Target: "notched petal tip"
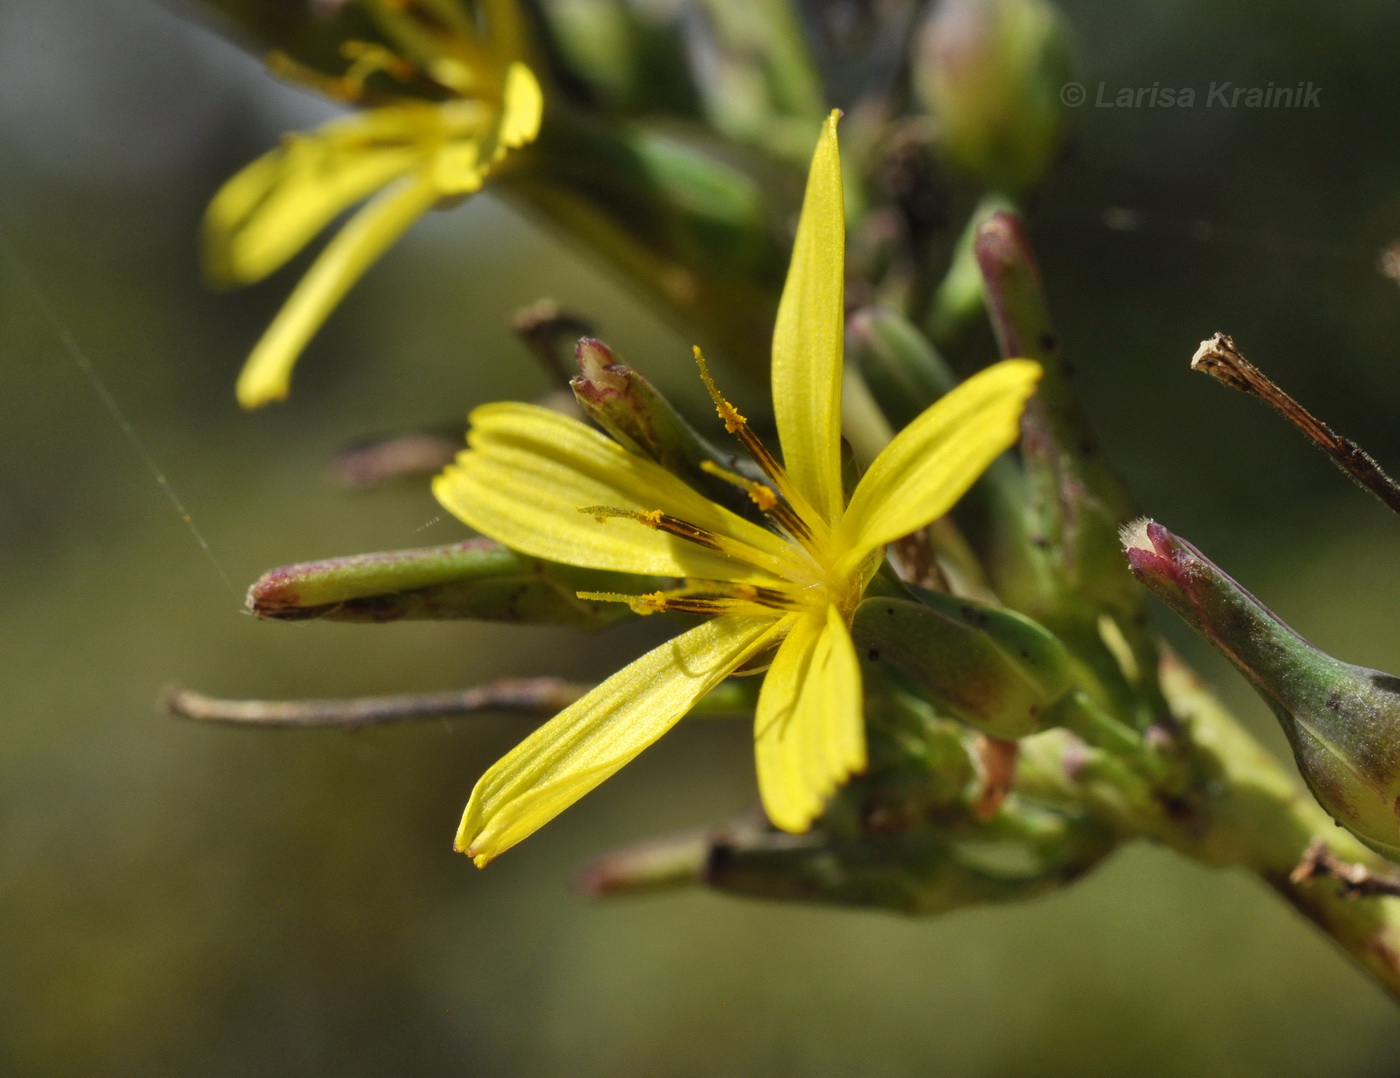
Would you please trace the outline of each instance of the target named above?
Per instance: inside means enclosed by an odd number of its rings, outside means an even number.
[[[485,851],[465,834],[466,821],[464,821],[454,841],[453,852],[462,854],[468,857],[478,869],[482,869],[493,860],[500,850]]]

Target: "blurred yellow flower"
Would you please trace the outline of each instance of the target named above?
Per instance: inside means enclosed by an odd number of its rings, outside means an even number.
[[[769,663],[756,710],[755,741],[759,785],[765,809],[775,826],[791,832],[807,831],[834,789],[866,764],[861,675],[847,626],[889,543],[945,514],[995,457],[1016,441],[1020,413],[1041,372],[1028,360],[1006,360],[970,379],[924,412],[876,457],[847,504],[842,487],[840,429],[843,348],[844,210],[835,113],[831,114],[817,146],[773,338],[772,386],[783,465],[773,457],[714,386],[697,349],[703,377],[725,425],[757,462],[767,483],[724,474],[747,491],[768,526],[742,518],[701,495],[676,476],[575,420],[536,406],[502,402],[473,411],[468,449],[435,481],[434,492],[445,507],[483,534],[531,555],[591,568],[683,578],[678,588],[640,596],[586,595],[628,602],[639,612],[672,611],[709,616],[707,620],[632,663],[535,731],[484,775],[471,796],[455,843],[481,866],[537,829],[651,745],[723,678],[759,658]]]
[[[360,0],[395,48],[356,42],[344,47],[351,66],[340,79],[319,78],[284,61],[282,69],[334,96],[370,106],[309,133],[288,135],[279,147],[248,165],[222,187],[207,210],[203,228],[206,269],[213,283],[231,288],[255,282],[279,268],[347,207],[369,198],[319,254],[252,352],[237,382],[238,400],[249,409],[287,396],[291,371],[303,348],[355,281],[422,214],[435,205],[471,196],[508,152],[536,139],[543,109],[541,87],[522,59],[520,16],[514,0],[482,0],[483,29],[479,29],[455,0]],[[381,74],[430,96],[384,96],[367,91],[366,79]]]

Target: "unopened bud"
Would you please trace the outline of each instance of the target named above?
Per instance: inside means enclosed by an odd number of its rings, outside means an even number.
[[[868,598],[857,609],[852,628],[854,640],[872,658],[890,663],[914,681],[940,710],[994,737],[1012,740],[1041,731],[1047,724],[1047,711],[1071,686],[1071,659],[1055,636],[1023,615],[1001,608],[921,589],[919,602],[883,597]]]
[[[912,422],[923,410],[954,387],[958,379],[924,334],[903,316],[890,308],[874,306],[856,311],[848,321],[849,362],[856,362],[873,396],[892,425],[900,429]]]
[[[876,841],[826,832],[819,826],[803,836],[774,831],[759,813],[702,832],[675,836],[607,854],[586,868],[578,881],[585,893],[599,897],[651,892],[660,888],[700,883],[724,892],[758,898],[932,915],[972,906],[1023,900],[1056,889],[1095,866],[1118,842],[1112,832],[1089,818],[1048,811],[1025,800],[1007,805],[990,827],[966,819],[959,825],[942,816],[924,819],[908,832]],[[1006,857],[1003,863],[987,856],[992,844]],[[849,784],[837,796],[852,796]]]
[[[753,505],[741,489],[706,470],[705,464],[732,472],[738,466],[734,456],[723,454],[695,431],[653,384],[634,368],[617,361],[613,351],[601,340],[587,337],[579,340],[574,353],[581,373],[569,383],[586,414],[619,443],[639,455],[649,458],[741,515],[752,512]]]
[[[1044,0],[943,0],[924,26],[916,62],[915,86],[925,105],[938,116],[942,154],[993,188],[1015,195],[1034,184],[1052,164],[1064,129],[1065,113],[1061,92],[1071,78],[1073,66],[1068,32],[1056,9]]]
[[[1004,357],[1026,356],[1042,364],[1044,375],[1023,416],[1021,450],[1028,491],[1003,509],[1012,517],[1004,523],[1021,530],[1022,543],[1004,545],[992,572],[999,596],[1019,609],[1029,610],[1075,648],[1115,698],[1115,711],[1134,713],[1143,727],[1165,708],[1154,687],[1158,663],[1155,638],[1145,624],[1143,596],[1121,565],[1118,530],[1136,514],[1131,498],[1099,447],[1071,384],[1071,368],[1064,362],[1025,225],[1018,216],[1000,211],[980,224],[973,247],[984,278],[988,312]],[[1130,684],[1118,655],[1103,645],[1101,626],[1107,613],[1142,679],[1139,685]]]
[[[1376,851],[1400,860],[1400,678],[1340,661],[1316,649],[1195,548],[1153,521],[1141,520],[1124,529],[1124,548],[1132,573],[1241,670],[1275,713],[1292,747],[1299,770],[1315,796],[1336,821]]]
[[[399,620],[467,619],[601,628],[629,616],[626,605],[577,599],[577,591],[641,591],[656,585],[653,579],[577,568],[527,557],[486,539],[475,539],[447,546],[367,554],[297,564],[268,571],[248,590],[248,608],[256,617],[280,620],[321,619],[356,622],[383,622]]]

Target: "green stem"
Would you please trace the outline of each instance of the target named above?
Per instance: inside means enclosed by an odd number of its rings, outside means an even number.
[[[1324,932],[1390,994],[1400,1000],[1400,899],[1386,896],[1351,898],[1346,883],[1328,876],[1296,872],[1315,840],[1322,840],[1336,857],[1383,877],[1392,867],[1341,828],[1186,668],[1168,657],[1162,666],[1162,687],[1180,724],[1178,743],[1164,751],[1175,752],[1178,774],[1185,773],[1186,786],[1169,791],[1141,775],[1123,761],[1088,749],[1073,749],[1055,733],[1025,743],[1017,789],[1030,796],[1052,800],[1067,797],[1088,807],[1122,834],[1153,838],[1195,861],[1213,867],[1239,867],[1256,875]]]

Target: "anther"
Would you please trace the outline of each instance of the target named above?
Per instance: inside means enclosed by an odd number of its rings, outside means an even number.
[[[723,468],[710,461],[701,461],[701,469],[742,489],[759,509],[779,524],[792,536],[801,542],[810,538],[810,530],[797,513],[779,497],[772,487]]]
[[[711,461],[700,461],[700,468],[707,473],[723,480],[743,490],[754,504],[763,512],[770,512],[779,500],[773,489],[769,486],[722,467]]]
[[[709,580],[690,580],[682,587],[671,590],[632,595],[609,592],[575,592],[578,598],[589,601],[626,603],[635,613],[643,616],[661,612],[668,612],[707,616],[734,614],[775,616],[782,612],[801,609],[803,604],[799,598],[775,589],[743,583]]]
[[[658,510],[635,511],[607,506],[580,507],[580,512],[592,515],[599,524],[611,518],[631,519],[647,527],[674,535],[711,550],[725,550],[725,545],[722,539],[712,532]]]
[[[695,345],[693,352],[700,370],[702,380],[715,405],[718,414],[729,433],[733,434],[782,496],[793,506],[799,516],[809,508],[794,487],[780,464],[748,426],[747,421],[721,394],[709,373],[707,363],[699,347]],[[794,535],[811,533],[804,526],[800,532],[793,531]]]
[[[725,399],[718,389],[709,372],[707,362],[699,346],[693,346],[693,354],[698,364],[701,379],[715,406],[717,414],[724,424],[728,433],[735,434],[747,427],[747,421],[730,402]]]
[[[634,612],[644,616],[664,609],[664,605],[659,606],[646,601],[656,596],[640,596],[609,592],[600,592],[578,591],[576,597],[585,601],[622,603],[628,605]]]

